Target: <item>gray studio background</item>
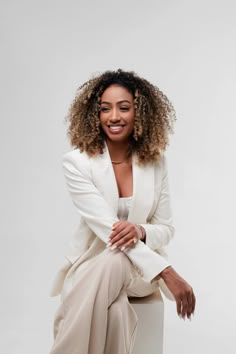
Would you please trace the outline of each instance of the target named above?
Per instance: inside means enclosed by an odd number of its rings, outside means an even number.
[[[169,248],[169,259],[179,273],[191,283],[197,296],[197,307],[195,317],[192,322],[180,320],[176,315],[174,302],[165,301],[165,323],[164,354],[223,354],[232,354],[236,352],[235,337],[235,237],[235,128],[236,29],[235,14],[236,6],[234,1],[173,1],[80,1],[49,1],[9,0],[1,2],[1,54],[0,58],[1,82],[1,232],[0,351],[5,354],[37,354],[48,353],[52,343],[52,325],[59,298],[49,298],[49,292],[54,276],[63,258],[64,249],[70,239],[78,217],[66,188],[61,166],[61,155],[70,149],[66,134],[64,119],[77,87],[94,73],[109,69],[121,68],[135,71],[160,87],[172,101],[176,109],[178,118],[168,151],[169,178],[176,230],[175,238]]]

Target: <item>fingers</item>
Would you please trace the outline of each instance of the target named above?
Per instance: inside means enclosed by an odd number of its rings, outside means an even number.
[[[187,308],[186,314],[188,319],[191,319],[191,315],[193,315],[195,310],[196,300],[195,295],[192,288],[191,288],[187,294],[188,307]]]
[[[194,292],[192,292],[192,310],[191,314],[194,315],[196,304],[196,298]]]
[[[192,288],[174,269],[170,266],[163,270],[160,275],[163,279],[168,288],[173,295],[176,301],[176,309],[179,317],[185,319],[186,316],[189,320],[194,313],[196,303],[196,299]]]
[[[189,303],[188,305],[188,301],[187,297],[184,297],[181,302],[182,303],[181,316],[184,320],[186,316],[187,315],[188,307]]]
[[[123,250],[126,248],[134,246],[137,242],[139,238],[138,237],[136,228],[135,224],[125,221],[119,221],[113,225],[112,232],[109,239],[109,243],[108,243],[107,247],[111,247],[111,249],[114,249],[119,248]]]
[[[180,318],[182,318],[185,320],[186,316],[189,320],[191,320],[191,316],[194,314],[196,302],[196,299],[192,288],[190,288],[184,293],[176,299],[176,302],[177,312]]]
[[[132,239],[132,235],[133,234],[129,233],[127,234],[122,237],[117,241],[113,243],[111,243],[111,247],[112,249],[119,248],[122,250],[127,247],[128,247],[129,243],[130,245],[131,243],[130,241],[134,239]]]
[[[112,234],[110,236],[110,242],[113,244],[119,243],[117,242],[126,237],[127,237],[128,234],[131,234],[131,230],[127,227],[125,228],[120,230],[118,229],[112,232]]]
[[[133,238],[129,239],[129,241],[127,243],[126,242],[122,248],[122,250],[126,249],[127,248],[135,246],[135,244],[139,241],[135,238]]]
[[[182,305],[181,298],[177,299],[176,300],[176,305],[177,313],[180,318],[182,317]]]

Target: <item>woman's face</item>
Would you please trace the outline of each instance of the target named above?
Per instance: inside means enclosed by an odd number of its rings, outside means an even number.
[[[115,84],[108,87],[101,96],[101,100],[100,117],[101,126],[106,135],[108,139],[112,141],[123,142],[128,141],[133,131],[134,127],[134,117],[135,113],[133,96],[127,89],[121,86]]]

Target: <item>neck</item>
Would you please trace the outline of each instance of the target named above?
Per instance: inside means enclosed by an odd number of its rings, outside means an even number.
[[[128,158],[129,146],[128,142],[115,142],[115,143],[109,140],[106,140],[107,145],[112,162],[113,161],[122,161]]]

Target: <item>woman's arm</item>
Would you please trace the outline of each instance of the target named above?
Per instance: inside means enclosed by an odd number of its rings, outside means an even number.
[[[168,183],[168,176],[166,159],[164,155],[162,155],[162,169],[158,170],[158,174],[160,170],[162,174],[161,181],[160,194],[158,200],[156,208],[151,218],[150,223],[138,224],[143,230],[141,237],[139,236],[138,238],[145,242],[148,247],[153,250],[157,250],[162,247],[168,244],[172,238],[174,234],[173,220],[170,202],[170,199]],[[128,230],[134,228],[134,224],[127,221],[120,221],[115,224],[115,230],[112,234],[112,238],[111,242],[118,247],[126,246],[125,247],[130,246],[129,239],[128,237],[123,239],[123,235],[128,233]]]
[[[62,163],[66,184],[77,212],[86,222],[92,231],[106,244],[111,233],[112,224],[119,220],[112,209],[103,197],[101,193],[94,184],[91,177],[89,160],[81,154],[78,154],[76,159],[70,152],[63,155],[62,159]]]
[[[76,156],[76,158],[71,154],[66,153],[63,157],[63,163],[62,163],[67,186],[77,211],[79,214],[85,221],[89,227],[104,243],[108,243],[112,230],[113,224],[119,221],[115,213],[103,197],[99,190],[97,189],[92,180],[90,172],[90,166],[88,158],[82,154]],[[150,281],[163,270],[170,265],[165,259],[145,245],[142,241],[138,241],[134,248],[124,251],[131,260],[133,264],[137,266],[140,272],[147,281]]]
[[[69,154],[63,155],[63,167],[67,185],[77,211],[84,219],[93,232],[104,242],[108,243],[109,237],[111,233],[113,224],[118,221],[117,217],[94,184],[91,179],[89,161],[81,155],[79,161]],[[135,246],[124,250],[124,252],[138,269],[146,281],[153,281],[161,277],[165,282],[168,288],[172,293],[176,301],[178,314],[190,317],[195,308],[195,297],[191,287],[179,276],[165,259],[145,245],[142,241],[138,241]]]

